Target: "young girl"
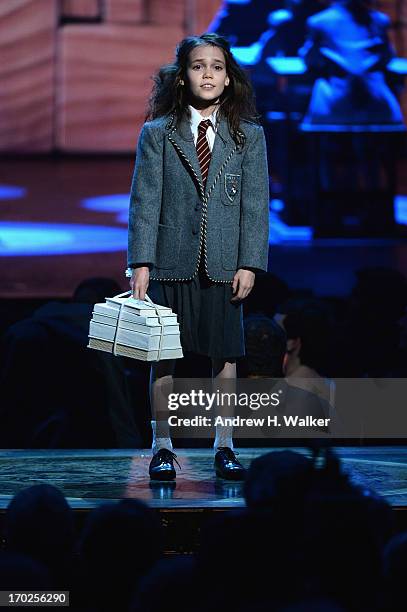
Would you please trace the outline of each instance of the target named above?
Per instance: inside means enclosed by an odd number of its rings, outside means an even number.
[[[162,68],[156,77],[148,118],[140,134],[130,202],[128,264],[132,271],[130,284],[134,298],[144,299],[147,291],[155,303],[171,307],[178,316],[183,350],[211,357],[214,378],[236,378],[236,359],[244,354],[241,301],[252,291],[256,270],[267,270],[268,254],[268,178],[265,139],[262,128],[257,124],[253,93],[247,78],[232,56],[228,41],[215,34],[187,37],[178,45],[174,64]],[[174,456],[167,420],[154,420],[163,387],[172,381],[175,362],[163,361],[153,365],[151,393],[153,438],[153,456],[149,470],[151,479],[170,480],[175,479]],[[217,427],[214,446],[216,474],[226,479],[241,479],[245,471],[234,454],[230,427]]]

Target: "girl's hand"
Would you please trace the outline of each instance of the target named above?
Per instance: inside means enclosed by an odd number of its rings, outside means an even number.
[[[132,292],[132,297],[136,299],[144,300],[146,295],[149,284],[149,270],[148,266],[141,266],[133,270],[132,276],[130,280],[130,285]]]
[[[239,269],[234,276],[232,287],[233,293],[233,298],[230,300],[233,302],[239,301],[244,299],[248,296],[252,289],[254,285],[255,277],[255,273],[249,270],[245,269]]]

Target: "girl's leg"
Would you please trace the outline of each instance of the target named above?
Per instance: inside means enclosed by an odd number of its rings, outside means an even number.
[[[152,448],[153,454],[164,448],[173,451],[168,421],[168,394],[172,391],[175,366],[175,360],[165,360],[163,361],[154,363],[151,368],[150,383],[150,399],[152,418],[151,424],[152,424],[153,435]]]
[[[236,361],[218,360],[212,359],[212,376],[214,381],[221,380],[227,380],[234,381],[236,378]],[[226,425],[216,425],[216,434],[214,444],[215,451],[220,447],[228,447],[233,449],[232,432],[234,427]],[[231,407],[226,410],[222,410],[222,416],[234,416],[234,409]],[[233,392],[234,388],[227,391]]]

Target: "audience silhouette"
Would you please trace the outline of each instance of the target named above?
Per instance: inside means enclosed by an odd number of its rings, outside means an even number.
[[[161,556],[162,550],[160,527],[157,517],[143,502],[131,499],[125,499],[116,504],[105,504],[94,510],[89,516],[84,528],[79,546],[80,560],[80,586],[81,600],[87,601],[88,605],[107,611],[128,609],[132,594],[140,578],[147,573]]]
[[[29,557],[41,564],[47,569],[55,587],[65,589],[70,585],[71,577],[75,536],[72,512],[62,492],[55,487],[47,484],[41,484],[24,489],[17,493],[8,506],[5,518],[4,531],[7,552]]]

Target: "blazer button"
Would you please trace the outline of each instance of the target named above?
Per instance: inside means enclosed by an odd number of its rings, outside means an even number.
[[[193,236],[194,235],[198,234],[199,230],[199,228],[195,227],[193,227],[192,232]]]
[[[200,211],[201,207],[200,203],[197,203],[195,207],[195,211]]]

